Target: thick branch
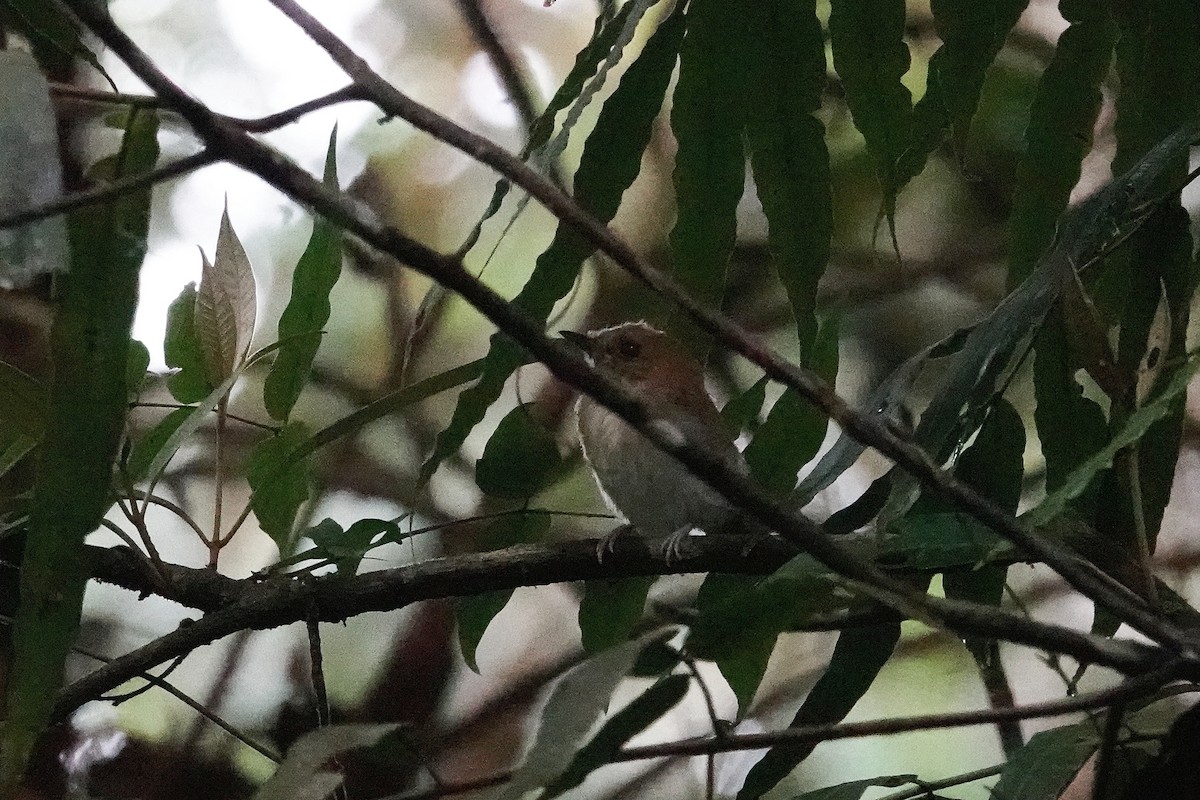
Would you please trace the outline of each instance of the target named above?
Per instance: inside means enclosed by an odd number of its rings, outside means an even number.
[[[708,333],[760,366],[770,377],[795,389],[835,420],[845,432],[896,461],[928,487],[980,520],[1026,552],[1053,567],[1072,585],[1145,634],[1164,642],[1182,642],[1181,632],[1157,618],[1136,595],[1106,580],[1075,554],[1039,536],[983,496],[942,469],[920,446],[894,431],[880,418],[855,411],[820,376],[779,356],[719,312],[693,300],[676,281],[644,264],[627,244],[591,216],[562,191],[505,150],[410,99],[385,80],[348,46],[293,0],[269,0],[320,45],[380,107],[496,169],[540,201],[559,218],[573,225],[598,248],[657,292],[676,302]],[[463,294],[500,327],[527,347],[529,342]],[[546,365],[573,385],[581,385],[559,374],[552,363]],[[702,478],[716,477],[712,472],[696,471]],[[442,282],[462,294],[463,286]],[[597,396],[600,401],[619,413],[620,409]],[[534,347],[529,349],[541,360],[546,361]]]
[[[572,348],[544,336],[542,328],[473,276],[455,259],[435,252],[382,223],[352,201],[327,188],[276,151],[224,121],[180,89],[112,21],[103,10],[84,0],[63,0],[165,101],[174,106],[211,148],[376,247],[457,292],[564,381],[596,398],[754,517],[847,578],[850,587],[914,617],[948,628],[975,626],[982,611],[1009,617],[1005,638],[1029,622],[1018,615],[932,599],[887,576],[845,550],[810,520],[782,509],[747,477],[730,468],[724,459],[685,441],[674,428],[653,424],[636,398],[589,367]],[[561,202],[555,210],[594,242],[667,295],[678,300],[701,322],[783,382],[796,388],[869,443],[889,454],[895,453],[926,482],[1030,552],[1043,558],[1077,586],[1147,635],[1184,650],[1182,634],[1128,594],[1101,579],[1073,554],[1030,533],[1022,524],[936,466],[922,450],[886,428],[879,420],[854,412],[822,380],[782,359],[716,312],[694,303],[672,282],[641,264],[629,247],[544,180],[536,179]],[[1039,634],[1064,638],[1084,647],[1074,651],[1086,660],[1099,660],[1090,640],[1066,628],[1039,625]],[[1142,650],[1132,661],[1143,667],[1148,654]],[[1040,643],[1024,636],[1015,640],[1041,647]],[[286,0],[273,0],[278,6],[292,7]]]

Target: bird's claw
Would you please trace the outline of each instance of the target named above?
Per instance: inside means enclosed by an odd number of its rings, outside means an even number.
[[[631,524],[626,523],[619,526],[608,533],[601,537],[596,546],[595,554],[598,563],[603,565],[605,558],[615,552],[616,543],[618,539],[634,533],[635,529]]]
[[[662,553],[665,561],[669,565],[682,561],[685,556],[684,547],[694,528],[690,525],[686,525],[675,531],[667,537],[662,546]]]

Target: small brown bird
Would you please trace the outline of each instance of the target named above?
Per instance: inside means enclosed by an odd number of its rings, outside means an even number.
[[[737,516],[736,510],[720,495],[615,414],[585,395],[578,402],[578,426],[583,452],[609,505],[626,519],[635,530],[649,537],[668,537],[668,553],[678,555],[678,545],[694,529],[720,534]],[[684,439],[701,445],[728,459],[731,467],[746,473],[746,466],[705,387],[702,366],[677,341],[644,322],[631,322],[583,334],[563,330],[561,335],[581,349],[595,368],[624,385],[644,403],[653,420],[675,428]]]

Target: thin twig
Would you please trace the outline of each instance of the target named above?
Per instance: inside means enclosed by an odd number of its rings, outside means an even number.
[[[537,119],[538,113],[534,106],[533,94],[528,83],[508,49],[502,41],[487,16],[479,0],[456,0],[459,10],[479,45],[487,55],[497,73],[525,128],[529,129]]]
[[[280,426],[262,422],[228,412],[226,412],[227,419],[236,421],[249,426],[276,433],[280,431]],[[195,406],[176,403],[152,402],[139,401],[130,403],[130,408],[155,408],[177,410],[187,408],[192,410]]]
[[[761,734],[736,734],[625,748],[613,760],[626,761],[665,757],[701,755],[705,753],[763,749],[779,745],[894,734],[903,732],[994,724],[1003,719],[1026,719],[1056,716],[1103,708],[1151,693],[1174,677],[1182,661],[1174,661],[1137,677],[1131,678],[1112,688],[1074,697],[1004,709],[995,709],[883,719],[850,723],[804,725]]]
[[[123,196],[134,191],[179,177],[222,160],[219,156],[206,148],[195,154],[181,158],[145,173],[124,178],[41,205],[0,218],[0,230],[18,227],[43,219]]]
[[[999,764],[988,767],[933,781],[920,781],[918,787],[911,789],[906,789],[880,797],[878,800],[916,800],[929,796],[932,792],[973,782],[1000,774],[1007,764]]]

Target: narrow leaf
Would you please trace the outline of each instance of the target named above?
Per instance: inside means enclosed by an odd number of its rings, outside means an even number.
[[[1081,161],[1091,147],[1093,130],[1101,101],[1100,87],[1110,67],[1117,30],[1107,3],[1088,0],[1062,0],[1058,10],[1072,25],[1059,36],[1053,58],[1041,76],[1026,132],[1026,150],[1019,162],[1009,226],[1009,282],[1013,286],[1026,278],[1051,241],[1059,216],[1066,209],[1072,190],[1080,177]]]
[[[896,171],[898,162],[908,142],[912,119],[912,96],[901,80],[910,66],[910,53],[904,40],[906,8],[905,0],[864,0],[860,2],[832,3],[829,28],[834,65],[845,91],[847,105],[873,159],[878,180],[883,193],[883,211],[890,222],[894,218],[896,196],[900,188]]]
[[[896,622],[861,628],[843,630],[840,634],[829,666],[811,691],[792,721],[791,726],[840,722],[853,708],[869,688],[891,655],[900,636],[900,624]],[[760,797],[771,789],[812,752],[817,743],[793,745],[778,745],[772,748],[751,770],[737,796],[737,800],[747,800]]]
[[[732,438],[736,438],[744,432],[754,433],[759,428],[759,419],[765,400],[766,389],[769,379],[764,375],[749,388],[729,401],[720,409],[720,415]]]
[[[927,158],[952,131],[960,155],[979,100],[986,72],[1029,0],[932,0],[930,5],[942,44],[930,59],[925,92],[913,109],[912,138],[897,166],[897,182],[901,188],[923,169]]]
[[[735,243],[737,206],[745,185],[746,161],[742,140],[747,110],[748,53],[755,48],[744,3],[725,0],[693,0],[687,12],[687,34],[680,51],[679,78],[672,98],[671,125],[678,145],[673,176],[678,217],[669,237],[674,274],[691,296],[710,305],[719,305],[724,292],[726,268]]]
[[[133,445],[125,468],[134,482],[144,481],[152,474],[150,468],[173,435],[196,410],[194,407],[185,406],[171,411],[148,432]]]
[[[342,263],[342,234],[339,228],[323,218],[316,218],[309,241],[293,272],[290,298],[278,323],[278,338],[282,343],[264,383],[264,401],[266,409],[273,419],[286,421],[308,379],[321,340],[320,333],[330,318],[331,308],[329,297],[340,275]],[[337,190],[336,153],[337,126],[331,132],[325,163],[324,182],[329,189]]]
[[[660,25],[603,107],[584,148],[574,182],[575,200],[598,220],[606,223],[613,218],[624,192],[638,174],[641,158],[672,74],[683,29],[683,15],[677,10]],[[444,459],[457,452],[471,430],[481,421],[488,407],[498,398],[508,377],[526,359],[520,347],[499,332],[493,336],[480,380],[461,394],[449,425],[438,435],[433,452],[423,465],[418,479],[426,483]],[[546,320],[556,303],[568,294],[584,261],[595,249],[570,226],[561,222],[551,243],[536,262],[533,274],[513,303],[519,310],[536,319]]]
[[[70,58],[79,58],[85,61],[100,73],[117,92],[116,86],[94,52],[84,44],[74,20],[53,4],[38,0],[4,0],[4,4],[20,19],[26,32],[33,35],[38,43],[51,47]]]
[[[848,782],[808,792],[794,796],[791,800],[859,800],[867,789],[877,786],[886,787],[897,787],[912,783],[916,784],[920,782],[917,775],[912,774],[904,775],[882,776]],[[925,794],[920,797],[933,797]]]
[[[669,675],[660,680],[620,710],[614,713],[579,751],[566,770],[538,796],[540,800],[550,800],[580,785],[592,771],[610,762],[631,739],[661,718],[681,701],[689,689],[690,679],[684,675]]]
[[[643,649],[652,641],[657,641],[662,634],[651,634],[600,653],[572,668],[552,689],[543,710],[539,727],[533,743],[522,764],[514,773],[512,780],[497,796],[499,800],[517,800],[533,789],[547,785],[564,772],[573,760],[581,742],[608,706],[613,691],[629,672]]]
[[[832,223],[832,204],[828,153],[822,123],[813,115],[819,110],[826,81],[825,43],[813,0],[757,0],[743,6],[754,45],[742,53],[748,64],[746,93],[749,105],[746,136],[755,185],[768,222],[768,247],[795,316],[803,362],[813,364],[812,350],[818,327],[815,313],[817,284],[828,262]]]

